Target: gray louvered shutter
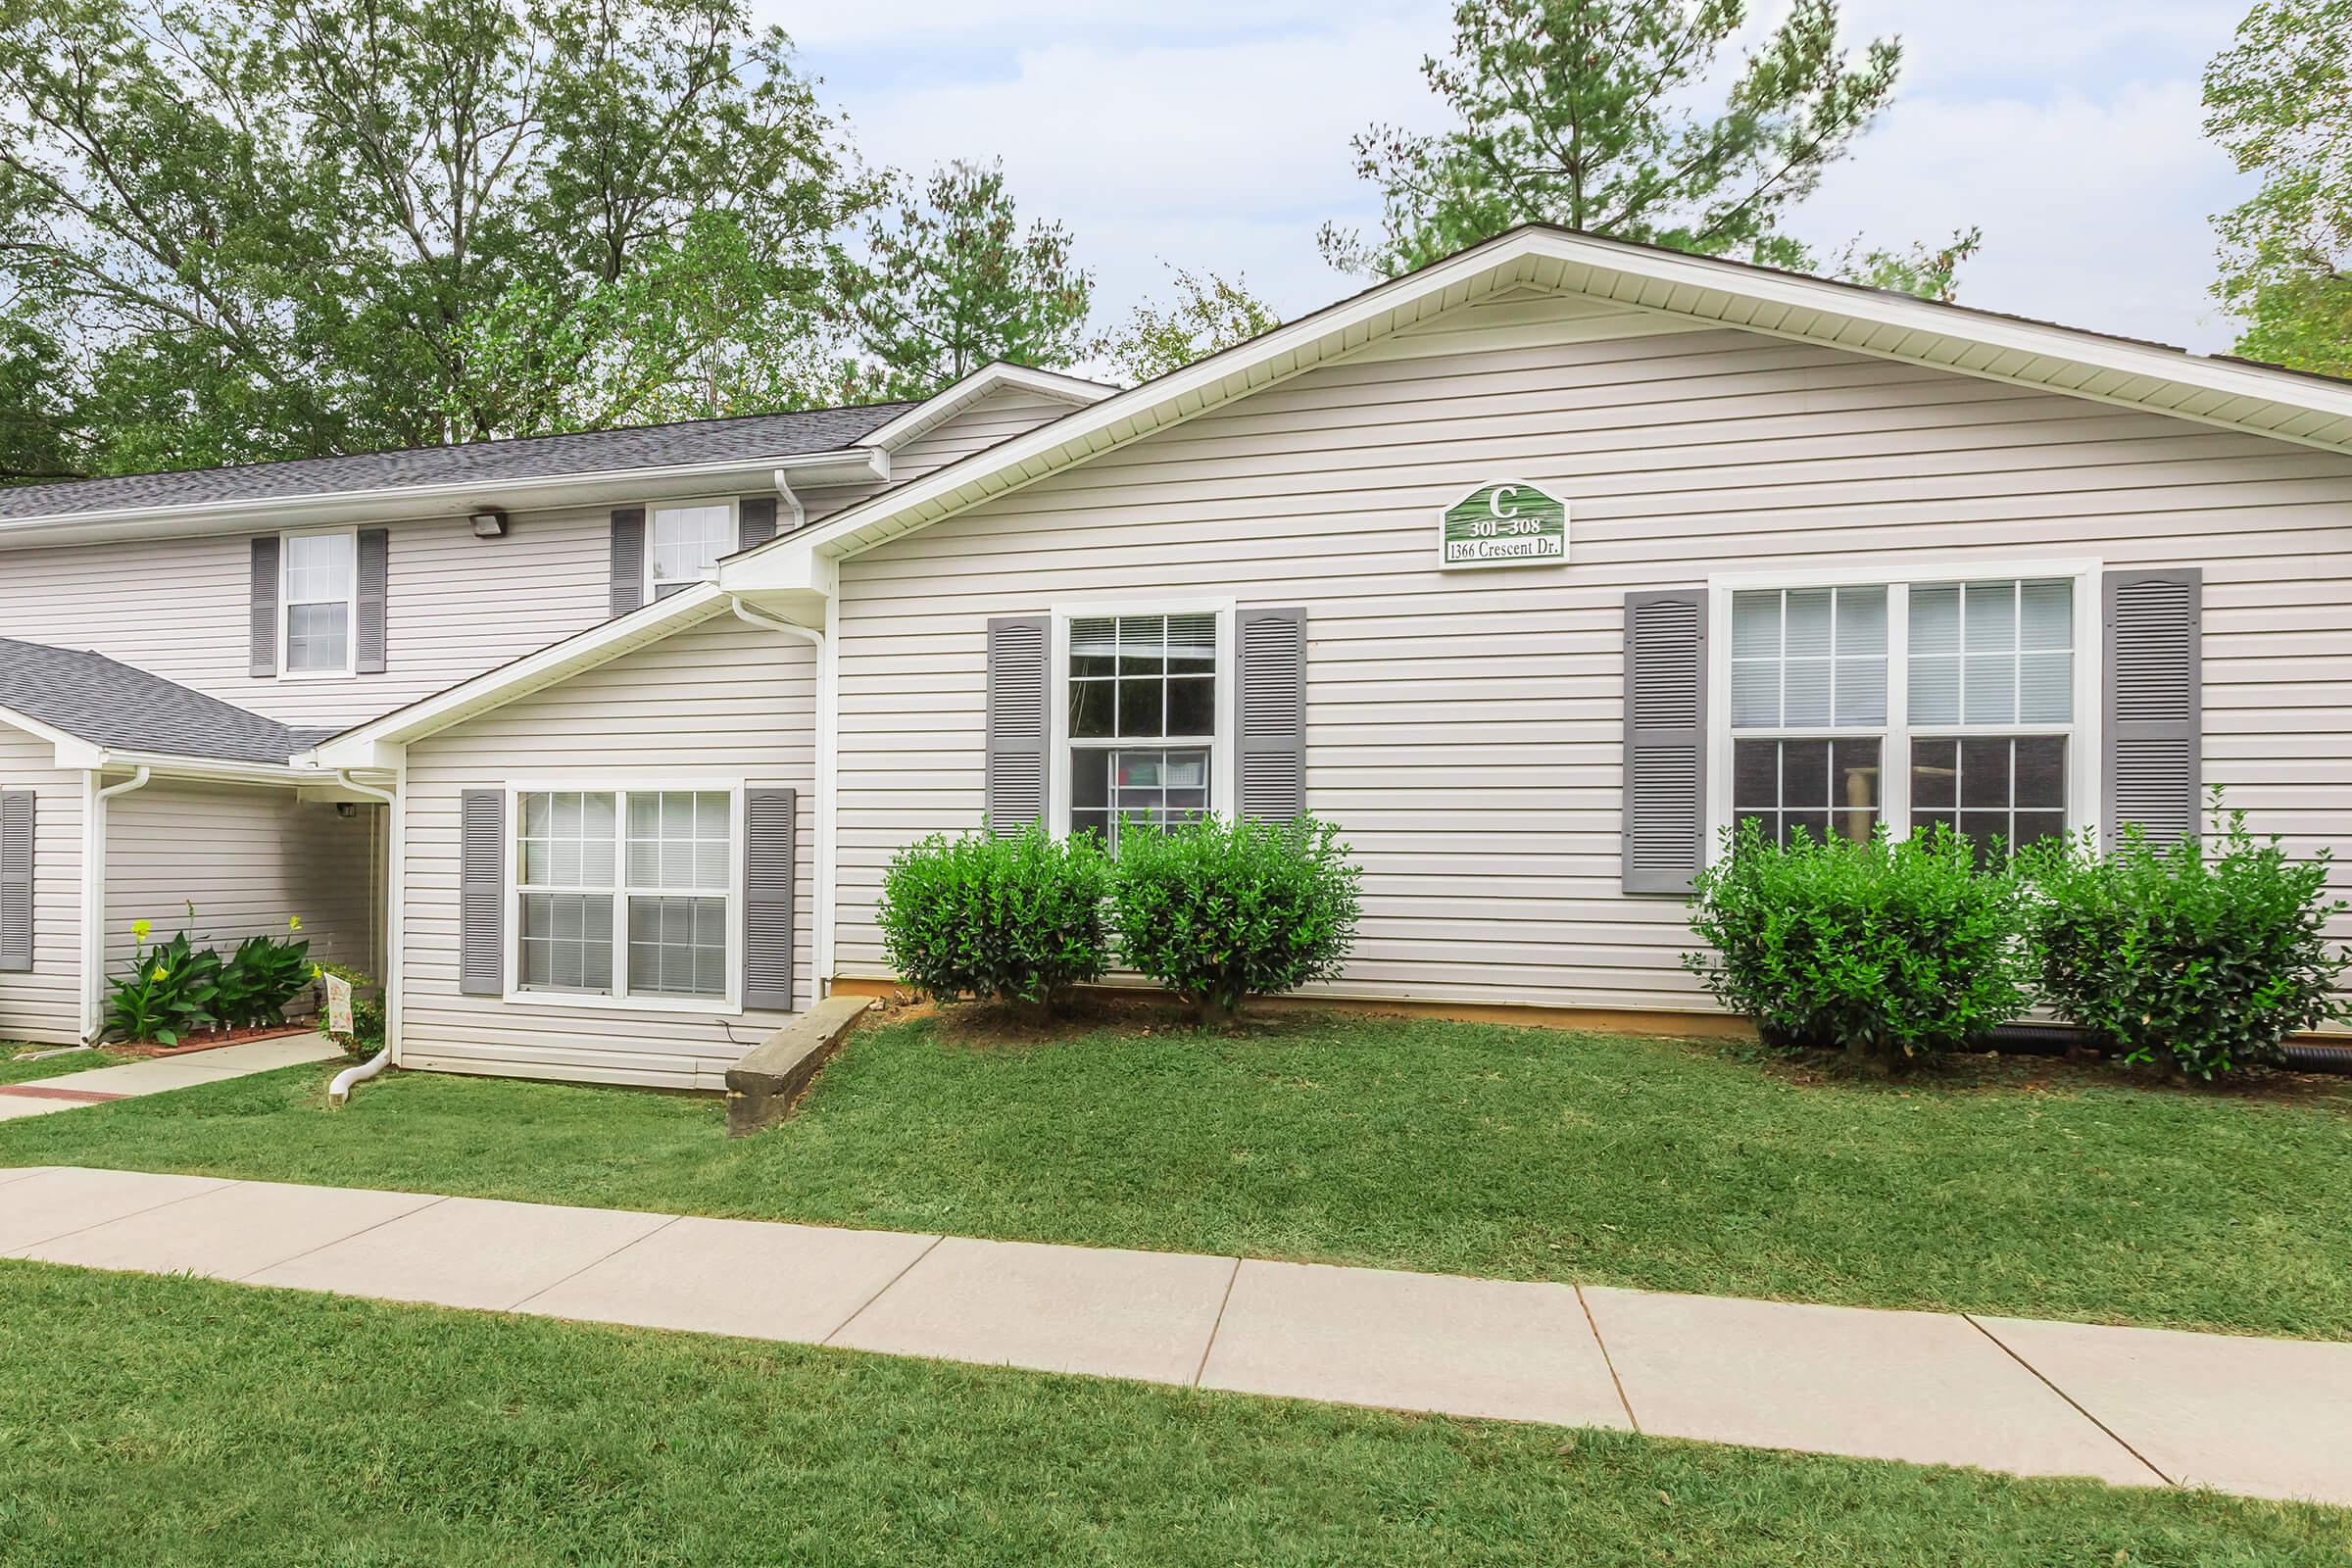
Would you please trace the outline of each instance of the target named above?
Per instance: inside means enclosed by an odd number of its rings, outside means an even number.
[[[1706,610],[1704,589],[1630,592],[1624,603],[1625,682],[1622,887],[1626,893],[1687,893],[1704,858]]]
[[[629,613],[643,606],[645,589],[646,511],[642,507],[613,510],[611,519],[610,612],[613,617]]]
[[[360,673],[381,673],[387,669],[388,580],[388,528],[362,528],[357,532],[357,599],[356,670]]]
[[[745,1009],[794,1010],[796,1004],[794,976],[795,900],[797,865],[797,791],[787,788],[755,788],[746,791],[745,897],[742,1004]]]
[[[460,992],[466,995],[502,995],[505,988],[504,913],[505,817],[506,793],[502,790],[464,790],[462,798],[460,891]]]
[[[1239,732],[1239,816],[1284,823],[1303,813],[1305,610],[1298,608],[1245,610],[1237,613],[1236,641],[1240,674]]]
[[[250,586],[249,614],[250,674],[255,677],[270,677],[277,674],[280,563],[280,541],[277,535],[254,536],[250,542]]]
[[[985,818],[990,834],[1007,836],[1045,817],[1047,777],[1050,618],[1045,616],[991,618],[987,624],[987,680]]]
[[[764,496],[748,496],[741,498],[738,509],[739,528],[739,549],[748,550],[776,537],[778,529],[778,500],[774,495]]]
[[[2108,571],[2103,580],[2104,670],[2104,832],[2111,848],[2125,822],[2140,822],[2152,844],[2167,845],[2198,830],[2201,808],[2201,569],[2190,567]]]
[[[33,881],[35,795],[28,791],[0,791],[0,972],[25,972],[33,967]]]

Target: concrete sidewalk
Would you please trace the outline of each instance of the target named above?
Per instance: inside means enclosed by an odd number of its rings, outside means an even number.
[[[1282,1263],[74,1168],[0,1168],[0,1255],[557,1317],[752,1337],[1459,1415],[1604,1427],[1729,1443],[2352,1503],[2352,1344],[2269,1341],[2134,1329],[1697,1297]]]
[[[325,1060],[343,1054],[341,1049],[316,1032],[274,1038],[0,1085],[0,1120],[44,1114],[228,1079],[302,1063]]]

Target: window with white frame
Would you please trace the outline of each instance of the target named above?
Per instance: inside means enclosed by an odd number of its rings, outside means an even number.
[[[289,674],[348,674],[354,669],[354,631],[356,618],[357,550],[356,530],[290,533],[282,536],[281,631],[283,644],[281,668]]]
[[[2082,811],[2069,785],[2078,723],[2075,638],[2077,583],[2072,579],[2021,577],[1987,580],[1742,589],[1732,592],[1729,686],[1731,818],[1785,844],[1793,837],[1866,839],[1879,824],[1898,836],[1941,822],[1988,854],[2061,835]]]
[[[648,597],[658,599],[704,581],[719,560],[737,548],[738,530],[734,507],[731,503],[655,508],[649,516]]]
[[[1115,855],[1122,831],[1198,819],[1216,807],[1212,789],[1219,710],[1219,616],[1203,612],[1080,616],[1068,621],[1067,668],[1068,819],[1070,830],[1096,832]]]
[[[522,991],[722,1001],[728,993],[736,812],[732,791],[655,789],[599,791],[522,791],[518,795],[515,883],[517,917],[515,983]]]

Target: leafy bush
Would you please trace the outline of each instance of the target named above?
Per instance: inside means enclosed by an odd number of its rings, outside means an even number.
[[[1332,825],[1304,816],[1284,824],[1212,818],[1161,831],[1123,832],[1112,877],[1112,898],[1121,962],[1193,1002],[1204,1023],[1226,1023],[1248,996],[1277,994],[1338,975],[1352,946],[1358,916],[1360,872]]]
[[[226,1027],[274,1025],[283,1021],[283,1008],[311,979],[308,942],[258,935],[246,939],[222,964],[212,1012]]]
[[[2278,1061],[2287,1037],[2344,1013],[2331,995],[2348,961],[2322,934],[2327,920],[2349,906],[2325,898],[2330,858],[2325,851],[2306,862],[2289,859],[2278,838],[2258,842],[2246,832],[2243,811],[2224,811],[2215,792],[2211,832],[2159,849],[2134,825],[2126,826],[2118,849],[2104,856],[2087,840],[2065,841],[2029,854],[2026,867],[2037,895],[2032,906],[2032,940],[2043,993],[2055,1011],[2132,1061],[2160,1061],[2184,1075],[2207,1081],[2249,1063]]]
[[[222,965],[217,953],[194,946],[185,930],[152,948],[136,948],[109,997],[104,1032],[111,1039],[176,1045],[185,1034],[217,1023],[215,1008]],[[134,928],[143,937],[144,921]]]
[[[1979,871],[1968,842],[1943,825],[1897,843],[1880,832],[1867,841],[1816,843],[1801,832],[1786,849],[1767,840],[1750,821],[1720,859],[1696,878],[1690,926],[1712,951],[1685,955],[1684,963],[1725,1007],[1753,1019],[1768,1045],[1834,1048],[1879,1069],[1961,1047],[2026,1010],[2030,971],[2019,882],[2007,871]]]
[[[1034,823],[1018,836],[932,836],[900,852],[887,870],[877,914],[890,963],[906,981],[942,1001],[975,996],[1046,1009],[1064,1000],[1070,988],[1100,979],[1108,965],[1103,913],[1108,862],[1097,840],[1083,833],[1058,842]]]
[[[353,986],[353,1028],[349,1033],[325,1029],[325,1014],[322,1006],[319,1023],[320,1031],[352,1056],[370,1057],[384,1047],[386,1007],[381,988],[372,976],[350,966],[323,960],[310,966],[310,974],[315,978],[329,973]]]

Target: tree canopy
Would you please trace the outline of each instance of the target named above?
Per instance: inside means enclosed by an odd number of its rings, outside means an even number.
[[[2231,45],[2210,63],[2203,82],[2207,131],[2233,157],[2240,172],[2259,175],[2259,187],[2243,203],[2217,218],[2223,269],[2214,293],[2246,322],[2235,350],[2251,358],[2328,374],[2352,377],[2352,0],[2264,0],[2241,22]]]
[[[1354,140],[1359,174],[1382,189],[1384,212],[1375,236],[1325,224],[1323,254],[1341,269],[1384,276],[1413,270],[1526,221],[1550,222],[1596,234],[1810,271],[1832,266],[1874,283],[1948,298],[1954,270],[1978,243],[1972,230],[1944,245],[1893,250],[1854,247],[1826,264],[1782,225],[1891,100],[1902,55],[1896,39],[1871,39],[1853,60],[1841,34],[1836,0],[1797,0],[1726,85],[1716,82],[1716,64],[1748,20],[1742,0],[1464,0],[1455,8],[1452,57],[1424,60],[1424,75],[1458,122],[1438,136],[1378,125]],[[1703,113],[1696,107],[1707,90],[1721,90],[1722,108]]]
[[[1281,325],[1280,316],[1248,289],[1246,278],[1227,279],[1218,274],[1170,266],[1174,296],[1164,304],[1148,300],[1137,305],[1124,320],[1099,335],[1088,351],[1132,383],[1150,380]]]

